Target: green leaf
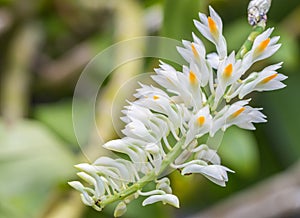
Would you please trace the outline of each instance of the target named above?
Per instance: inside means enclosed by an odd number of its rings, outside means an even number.
[[[275,62],[275,63],[284,61],[284,65],[283,65],[285,72],[287,71],[292,72],[290,71],[298,70],[299,64],[299,60],[300,56],[298,46],[297,40],[291,34],[287,33],[285,29],[283,28],[276,28],[275,31],[274,36],[280,36],[280,38],[279,43],[283,43],[280,49],[275,54],[275,55],[270,58],[271,62]]]
[[[70,101],[62,101],[60,102],[40,105],[35,108],[34,114],[36,119],[44,123],[45,124],[57,134],[61,137],[66,141],[70,143],[74,146],[77,146],[77,140],[73,129],[72,116],[72,102]]]
[[[256,140],[255,141],[254,134],[250,131],[244,130],[236,127],[232,127],[227,129],[222,140],[221,146],[219,150],[219,153],[222,159],[226,166],[230,167],[240,175],[246,177],[251,176],[256,173],[258,168],[259,162],[259,157]]]
[[[299,111],[300,105],[299,94],[299,90],[300,76],[299,72],[293,72],[289,77],[284,83],[288,86],[282,90],[279,90],[275,92],[265,93],[263,99],[260,99],[260,103],[264,108],[265,114],[269,116],[268,127],[264,132],[268,145],[274,152],[279,161],[283,166],[287,166],[293,163],[299,159],[300,153],[300,148],[299,144],[300,140],[299,127],[300,120]]]
[[[184,39],[191,39],[191,30],[195,28],[192,19],[198,19],[198,14],[200,6],[200,1],[190,0],[166,0],[164,7],[164,21],[163,26],[162,35],[167,37],[171,37],[179,40]]]
[[[239,19],[230,24],[225,27],[224,28],[224,34],[227,41],[228,51],[230,51],[234,50],[237,52],[240,48],[244,42],[247,38],[252,29],[245,19]]]
[[[46,201],[51,190],[59,183],[70,179],[74,172],[73,166],[75,161],[71,153],[65,149],[65,145],[59,140],[44,126],[40,123],[35,121],[25,120],[13,125],[5,124],[0,119],[0,143],[1,147],[0,154],[0,170],[1,174],[0,181],[0,217],[10,217],[19,218],[33,217],[40,213]]]

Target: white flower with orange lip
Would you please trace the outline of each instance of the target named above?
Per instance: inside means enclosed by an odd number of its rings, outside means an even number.
[[[288,78],[284,75],[277,72],[276,70],[280,68],[282,63],[278,64],[272,65],[262,70],[261,72],[257,73],[256,72],[249,76],[249,79],[246,79],[243,84],[239,92],[239,98],[241,99],[248,94],[254,91],[260,91],[258,92],[265,91],[269,91],[284,88],[286,85],[281,82],[282,81]]]
[[[210,8],[209,6],[210,16],[207,17],[204,13],[199,13],[200,22],[194,19],[194,23],[196,27],[203,36],[216,45],[216,47],[220,60],[221,60],[227,56],[227,46],[226,41],[223,35],[222,36],[223,26],[222,21],[220,17],[214,10],[211,6]]]
[[[240,78],[242,74],[241,67],[241,60],[235,60],[235,52],[232,52],[229,57],[225,58],[220,64],[217,70],[217,77],[216,79],[217,85],[216,89],[214,102],[213,109],[217,109],[217,107],[221,98],[223,97],[228,86],[232,85],[234,83]]]
[[[188,129],[186,135],[186,140],[185,144],[187,145],[191,143],[190,142],[196,138],[200,138],[202,136],[206,134],[210,131],[212,123],[212,117],[209,110],[209,106],[205,106],[204,108],[200,109],[197,113],[193,115],[188,123]]]
[[[244,71],[248,70],[255,62],[265,59],[273,55],[281,46],[281,44],[276,44],[278,41],[280,37],[278,36],[270,38],[271,33],[273,32],[274,28],[269,28],[260,35],[255,39],[251,50],[247,53],[246,54],[242,60],[242,64],[243,68]]]
[[[254,130],[255,128],[253,124],[253,123],[257,123],[266,122],[265,117],[266,119],[266,116],[260,112],[261,108],[253,108],[246,105],[248,104],[250,100],[246,100],[242,101],[239,101],[231,105],[227,105],[220,111],[215,115],[212,126],[210,134],[213,136],[219,130],[225,131],[229,126],[235,125],[241,128],[245,129]]]

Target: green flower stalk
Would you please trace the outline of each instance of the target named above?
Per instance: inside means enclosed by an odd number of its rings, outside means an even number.
[[[210,15],[199,14],[200,20],[194,21],[196,27],[203,36],[215,45],[216,53],[207,54],[204,45],[200,39],[193,33],[193,42],[182,40],[183,47],[178,47],[178,51],[188,64],[182,67],[182,73],[165,63],[160,62],[160,67],[155,70],[156,74],[151,77],[161,88],[141,84],[141,86],[134,95],[137,100],[128,104],[123,111],[124,117],[120,118],[127,124],[123,130],[124,138],[108,141],[103,147],[117,153],[125,154],[128,158],[121,158],[100,157],[93,163],[83,163],[75,166],[81,171],[77,174],[84,182],[74,181],[68,183],[80,193],[83,203],[100,211],[108,205],[115,202],[119,202],[115,209],[114,216],[118,217],[126,213],[126,205],[139,196],[147,196],[142,204],[143,206],[160,201],[165,204],[169,204],[175,207],[179,207],[179,199],[173,194],[170,181],[166,175],[171,170],[177,169],[184,175],[195,173],[201,174],[218,185],[224,186],[228,180],[227,172],[234,172],[221,164],[221,159],[215,150],[204,144],[199,143],[199,138],[206,137],[211,138],[216,137],[217,132],[224,131],[234,125],[244,129],[255,130],[254,123],[266,122],[266,116],[261,112],[262,108],[254,108],[250,106],[251,99],[243,99],[250,93],[254,91],[266,91],[279,89],[286,86],[282,83],[287,77],[277,72],[282,63],[275,64],[267,67],[258,72],[253,72],[246,76],[245,74],[253,64],[272,55],[280,48],[279,37],[270,37],[273,28],[263,31],[265,22],[265,16],[261,16],[256,28],[236,56],[234,51],[228,54],[226,41],[222,33],[223,24],[218,14],[210,7]],[[150,182],[155,183],[155,188],[149,191],[143,188]]]

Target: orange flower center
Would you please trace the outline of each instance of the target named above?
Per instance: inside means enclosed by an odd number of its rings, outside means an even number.
[[[241,108],[234,112],[231,116],[231,118],[235,118],[238,117],[241,113],[245,111],[245,107],[241,107]]]
[[[274,74],[269,76],[265,78],[260,82],[263,84],[265,84],[277,77],[278,74],[276,73]]]
[[[267,39],[261,42],[256,49],[256,53],[262,53],[266,48],[269,44],[270,42],[270,38],[267,38]]]
[[[159,96],[155,95],[153,97],[154,100],[158,100],[159,98]]]
[[[194,57],[199,57],[199,55],[195,47],[194,42],[193,44],[192,42],[191,47]]]
[[[197,119],[197,124],[198,122],[199,126],[203,126],[205,122],[205,117],[203,116],[199,116]]]
[[[189,80],[191,84],[196,84],[197,83],[197,79],[195,73],[192,71],[190,71],[189,74]]]
[[[225,68],[223,72],[224,77],[228,78],[231,77],[233,70],[233,65],[232,64],[228,64]]]
[[[210,17],[208,17],[208,23],[209,29],[212,35],[216,37],[218,33],[218,29],[216,24],[214,20]]]

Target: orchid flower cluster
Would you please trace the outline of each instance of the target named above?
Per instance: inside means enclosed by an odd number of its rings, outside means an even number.
[[[248,94],[254,91],[266,91],[279,89],[285,86],[282,82],[287,77],[277,72],[283,63],[278,63],[267,67],[258,72],[248,72],[251,66],[256,62],[271,56],[280,48],[279,37],[270,37],[273,29],[268,29],[257,36],[253,42],[252,48],[241,58],[236,58],[235,52],[228,54],[226,41],[222,33],[222,21],[218,14],[210,7],[210,16],[199,13],[200,21],[194,21],[196,27],[203,36],[215,45],[216,53],[207,54],[203,42],[193,33],[193,42],[183,40],[183,47],[178,47],[178,51],[187,62],[187,66],[183,66],[181,73],[168,64],[160,62],[160,67],[155,70],[156,74],[151,77],[161,88],[142,84],[134,96],[137,100],[125,107],[123,121],[127,124],[123,130],[124,137],[104,143],[103,147],[117,153],[124,154],[118,158],[100,157],[93,164],[83,163],[75,166],[81,171],[77,175],[85,182],[73,181],[68,183],[80,192],[83,203],[100,211],[107,205],[115,202],[119,202],[114,211],[115,218],[122,215],[126,212],[126,206],[131,201],[139,196],[147,196],[142,204],[143,206],[160,201],[179,208],[179,200],[172,192],[170,181],[166,174],[173,169],[179,170],[182,175],[193,174],[201,174],[218,185],[224,186],[228,179],[227,172],[234,172],[221,164],[221,160],[216,151],[207,145],[199,142],[201,137],[214,138],[217,132],[221,132],[234,125],[244,129],[255,130],[254,123],[266,122],[266,116],[261,112],[262,108],[254,108],[249,105],[251,99],[244,99]],[[145,186],[150,182],[154,182],[156,187],[152,190],[144,190]]]

